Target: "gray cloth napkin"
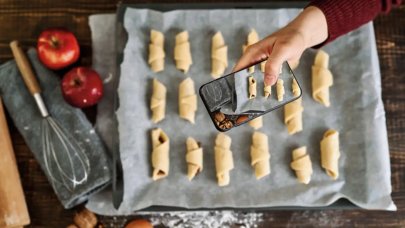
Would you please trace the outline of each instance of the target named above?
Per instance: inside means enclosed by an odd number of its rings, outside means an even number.
[[[28,57],[35,72],[40,85],[42,89],[42,95],[44,100],[51,115],[75,138],[88,157],[90,162],[90,169],[87,181],[70,190],[60,184],[51,181],[51,177],[45,167],[44,152],[44,148],[42,144],[41,129],[41,124],[43,120],[33,98],[30,94],[24,83],[14,60],[6,63],[0,66],[0,95],[3,97],[5,105],[14,123],[37,160],[48,179],[51,183],[55,193],[65,208],[70,208],[87,200],[89,195],[100,190],[110,182],[111,178],[111,169],[108,163],[109,160],[104,147],[100,139],[82,111],[72,107],[64,101],[61,93],[59,77],[44,67],[38,60],[35,49],[28,50]]]

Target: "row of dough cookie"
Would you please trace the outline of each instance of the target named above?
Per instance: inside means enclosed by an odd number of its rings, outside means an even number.
[[[251,99],[252,99],[256,98],[257,94],[257,82],[253,76],[249,76],[248,79],[248,98]],[[284,83],[282,79],[278,79],[276,87],[277,89],[277,97],[278,101],[282,101],[283,100],[284,92],[285,94],[283,83]],[[264,95],[267,99],[271,94],[271,86],[269,85],[265,85],[264,88]]]
[[[327,131],[326,131],[321,142],[321,166],[325,169],[327,174],[335,180],[338,176],[338,160],[340,156],[339,141],[338,132],[332,129]],[[232,153],[230,150],[231,141],[230,137],[222,133],[217,136],[215,147],[215,155],[218,184],[220,186],[224,186],[229,184],[229,172],[234,168],[233,164]],[[258,179],[270,174],[270,156],[268,144],[268,136],[259,132],[254,132],[252,137],[251,156],[251,164],[254,168],[256,177]],[[296,173],[297,178],[300,183],[308,184],[310,181],[312,173],[313,173],[311,161],[305,146],[293,150],[292,157],[291,167]]]
[[[158,128],[151,131],[152,147],[152,165],[153,169],[152,176],[153,181],[166,177],[169,173],[169,155],[170,139],[162,129]],[[231,138],[223,133],[219,133],[216,138],[215,143],[215,161],[216,173],[219,187],[229,185],[230,181],[230,171],[234,168],[233,157],[231,149]],[[250,151],[251,157],[251,164],[254,168],[256,178],[259,179],[270,174],[270,156],[268,142],[268,137],[264,133],[258,132],[254,132],[252,136],[252,143]],[[333,129],[326,131],[321,142],[321,166],[325,169],[327,174],[336,180],[338,176],[338,160],[340,156],[339,147],[339,141],[338,132]],[[292,161],[290,165],[295,172],[299,183],[309,184],[313,172],[311,160],[305,146],[294,149],[292,153]],[[186,142],[186,160],[188,168],[187,179],[192,180],[197,174],[203,170],[203,150],[200,143],[193,138],[189,137]]]
[[[322,139],[320,143],[321,157],[321,165],[325,170],[327,174],[334,180],[338,179],[339,170],[338,165],[338,161],[340,156],[339,141],[339,134],[336,130],[330,129],[325,132]],[[292,152],[292,161],[290,165],[293,170],[295,171],[297,178],[300,183],[308,184],[310,181],[312,173],[313,173],[311,160],[305,146],[294,149]]]
[[[228,66],[228,62],[227,51],[228,49],[221,32],[217,32],[212,39],[211,51],[212,67],[211,75],[216,78],[224,74],[225,71]],[[191,49],[189,41],[189,35],[187,31],[184,31],[177,34],[175,38],[174,58],[176,63],[176,68],[187,74],[192,63]],[[165,56],[164,47],[164,37],[163,33],[152,29],[150,33],[149,55],[148,62],[153,72],[159,72],[164,70],[164,60]],[[259,41],[258,33],[253,29],[252,29],[247,38],[247,43],[242,48],[244,53],[247,47]],[[266,61],[261,63],[261,70],[264,72]],[[254,65],[248,69],[250,73],[254,72]],[[292,66],[293,70],[296,66]],[[298,63],[298,61],[292,64]]]
[[[222,75],[228,66],[227,47],[220,31],[213,36],[212,41],[211,55],[212,61],[212,69],[211,73],[214,78],[217,78]],[[164,70],[164,60],[165,56],[164,47],[164,35],[160,32],[155,30],[151,30],[150,36],[149,53],[149,57],[148,62],[153,72],[159,72]],[[191,50],[189,40],[189,36],[187,31],[184,31],[176,35],[175,43],[174,56],[177,68],[185,73],[187,73],[192,63]]]
[[[170,140],[166,133],[162,129],[158,128],[151,131],[152,151],[151,158],[153,171],[152,172],[152,179],[155,181],[163,178],[169,175],[169,165],[170,161],[169,157],[170,145]],[[203,153],[201,145],[193,138],[189,137],[186,142],[186,160],[188,167],[188,177],[191,181],[197,173],[201,172],[203,168]]]
[[[257,94],[257,82],[253,76],[249,76],[248,79],[248,99],[252,99],[256,98]],[[277,98],[279,102],[283,101],[285,93],[284,85],[284,81],[282,79],[278,79],[276,84]],[[300,95],[300,89],[296,80],[297,79],[293,79],[291,87],[294,97],[296,97]],[[268,98],[271,94],[271,86],[269,85],[264,85],[264,97]]]
[[[224,133],[219,133],[216,138],[215,143],[215,164],[217,176],[218,184],[220,186],[224,186],[229,185],[230,181],[230,172],[234,167],[232,152],[230,148],[232,139]],[[251,164],[255,171],[255,175],[257,179],[259,179],[270,174],[270,161],[269,163],[270,156],[268,142],[268,137],[264,133],[256,132],[252,135],[251,156]]]
[[[211,57],[212,59],[212,69],[211,73],[214,78],[217,78],[222,75],[228,66],[227,47],[220,31],[213,36],[212,41]],[[160,32],[155,30],[151,30],[150,36],[149,53],[149,57],[148,62],[153,72],[159,72],[164,70],[164,60],[165,56],[164,47],[164,35]],[[189,40],[189,36],[187,31],[184,31],[176,35],[175,42],[174,57],[176,64],[176,68],[186,73],[188,72],[192,62],[191,50]]]
[[[169,173],[169,151],[170,139],[162,129],[158,128],[151,131],[152,147],[152,165],[153,169],[152,176],[153,181],[166,177]],[[219,133],[216,137],[214,151],[215,149],[215,164],[218,182],[218,186],[227,186],[230,182],[230,171],[234,168],[232,152],[230,149],[231,145],[231,138],[223,133]],[[254,167],[257,180],[271,173],[269,160],[270,158],[267,135],[256,131],[252,136],[251,157],[251,165]],[[189,137],[186,142],[186,160],[188,168],[188,172],[187,175],[189,180],[192,180],[197,174],[203,170],[203,150],[200,143],[193,138]]]
[[[179,114],[181,118],[185,119],[194,124],[195,122],[195,114],[197,110],[197,97],[195,91],[194,83],[192,79],[188,77],[182,81],[179,85],[179,102],[178,100],[179,108]],[[167,91],[165,86],[160,82],[156,78],[153,81],[153,90],[151,99],[150,108],[152,112],[152,120],[155,124],[159,122],[165,118],[166,102],[166,95]]]
[[[164,47],[164,35],[160,32],[155,30],[151,30],[150,34],[149,55],[148,62],[153,72],[159,72],[164,70],[164,60],[165,56]],[[192,63],[191,51],[190,46],[189,40],[189,36],[187,31],[183,31],[176,35],[175,40],[174,57],[176,64],[176,68],[180,70],[185,73],[187,73]]]

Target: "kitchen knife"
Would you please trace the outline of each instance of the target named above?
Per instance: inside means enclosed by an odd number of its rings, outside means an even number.
[[[117,18],[116,29],[115,33],[116,33],[115,49],[116,53],[116,62],[113,77],[113,91],[115,91],[113,95],[113,102],[114,112],[112,112],[112,118],[115,123],[116,128],[118,128],[118,122],[116,118],[115,112],[119,107],[118,87],[119,83],[120,67],[119,67],[123,59],[123,51],[126,44],[126,33],[122,23],[118,18],[123,18],[125,10],[125,7],[120,7],[119,5],[116,16]],[[112,192],[112,196],[113,204],[114,208],[118,210],[123,200],[124,188],[123,169],[120,155],[119,140],[119,134],[118,129],[115,129],[115,134],[112,134],[112,149],[113,165]]]
[[[115,134],[112,134],[113,139],[112,140],[112,159],[113,157],[112,172],[113,175],[112,180],[112,194],[113,204],[114,208],[118,210],[123,200],[124,187],[123,176],[123,169],[121,160],[120,155],[119,144],[118,129]],[[118,109],[118,95],[116,89],[113,96],[114,98],[113,100],[114,104],[114,110]],[[118,84],[118,81],[115,77],[114,82],[114,88],[117,88]],[[114,121],[117,121],[115,115],[115,111],[113,113],[113,117]]]

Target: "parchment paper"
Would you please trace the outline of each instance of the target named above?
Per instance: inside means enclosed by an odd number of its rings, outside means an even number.
[[[178,85],[186,76],[175,68],[173,54],[175,34],[183,30],[189,30],[193,62],[188,74],[195,82],[197,88],[212,79],[210,75],[210,48],[212,35],[218,30],[222,32],[229,49],[229,71],[242,52],[242,46],[250,29],[254,28],[263,37],[283,26],[299,13],[299,9],[261,10],[185,10],[162,13],[151,10],[127,9],[124,24],[129,36],[121,66],[121,75],[119,87],[120,108],[116,113],[119,123],[120,152],[124,170],[125,191],[123,203],[118,211],[113,208],[109,191],[95,195],[86,206],[99,214],[130,214],[137,210],[153,205],[178,206],[187,208],[250,207],[289,206],[326,206],[341,198],[346,198],[362,208],[371,209],[397,210],[391,199],[390,167],[384,109],[381,99],[380,73],[373,28],[370,23],[324,47],[330,55],[330,68],[334,76],[334,86],[330,89],[332,106],[326,109],[311,98],[311,68],[314,58],[315,50],[309,50],[305,52],[295,73],[303,89],[304,131],[290,137],[283,122],[283,108],[264,116],[264,127],[259,130],[268,134],[271,157],[271,174],[259,181],[254,178],[254,171],[250,165],[250,146],[253,129],[246,125],[234,129],[227,133],[232,137],[232,146],[235,168],[231,173],[230,185],[222,188],[217,186],[214,163],[214,140],[217,133],[200,99],[195,126],[178,117]],[[159,126],[170,136],[170,175],[165,179],[155,182],[151,180],[150,147],[150,130]],[[320,166],[320,141],[324,132],[331,127],[340,132],[341,156],[339,160],[339,178],[333,182]],[[306,144],[312,161],[314,173],[310,184],[305,185],[297,183],[294,172],[289,167],[292,149]],[[191,182],[186,177],[185,142],[189,135],[202,142],[204,150],[204,171]],[[165,35],[165,71],[156,74],[152,72],[147,64],[149,33],[152,28],[162,31]],[[167,97],[166,120],[156,125],[150,121],[149,104],[153,77],[159,79],[168,89]],[[104,26],[96,27],[94,23],[90,23],[93,33],[103,33],[114,28]],[[111,16],[92,16],[90,22],[97,20],[98,24],[112,20]],[[96,38],[93,34],[93,44],[109,41],[113,42],[109,36]],[[94,62],[96,67],[106,62]],[[106,60],[116,56],[104,56]],[[98,53],[106,53],[99,48]]]

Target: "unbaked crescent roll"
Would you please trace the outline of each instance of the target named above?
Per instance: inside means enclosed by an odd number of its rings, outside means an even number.
[[[262,62],[261,62],[260,66],[262,74],[263,73],[265,72],[265,66],[267,62],[267,60]]]
[[[155,30],[151,30],[150,36],[149,53],[148,63],[149,63],[151,68],[153,72],[158,72],[163,71],[164,67],[164,60],[165,56],[164,47],[164,35],[160,32]]]
[[[152,111],[152,120],[155,124],[156,123],[164,119],[165,115],[166,101],[166,87],[160,82],[156,79],[154,79],[153,82],[153,92],[151,100],[151,104],[150,107]]]
[[[316,55],[314,61],[314,65],[323,68],[329,68],[329,56],[325,51],[321,50],[319,50]]]
[[[328,107],[330,106],[329,89],[333,84],[333,78],[332,74],[328,68],[329,62],[329,56],[325,51],[320,50],[316,55],[312,69],[312,95],[314,100]]]
[[[263,120],[262,116],[260,116],[256,118],[249,121],[248,123],[252,128],[256,130],[262,127],[263,125]]]
[[[195,93],[194,83],[192,79],[191,78],[187,78],[181,82],[179,86],[179,113],[180,117],[189,121],[194,124],[195,122],[195,113],[197,110],[197,97]]]
[[[187,73],[192,63],[192,59],[189,40],[189,36],[187,31],[184,31],[176,35],[175,42],[174,58],[176,62],[176,68],[184,72],[185,73]]]
[[[221,76],[225,71],[228,65],[227,48],[225,44],[224,39],[221,33],[222,32],[218,32],[213,36],[212,41],[212,48],[211,52],[212,64],[212,70],[211,74],[213,78],[217,78]]]
[[[151,135],[153,152],[152,150],[152,164],[153,170],[152,179],[155,181],[162,178],[166,177],[169,173],[169,147],[170,141],[168,137],[165,132],[164,133],[162,129],[159,128],[152,130]]]
[[[199,142],[197,142],[194,138],[188,137],[186,143],[187,148],[186,159],[187,164],[188,168],[188,173],[187,175],[189,180],[191,181],[197,174],[203,170],[203,150]]]
[[[257,84],[255,78],[253,76],[249,76],[251,77],[248,77],[248,82],[249,88],[248,93],[249,91],[249,99],[252,99],[256,97],[257,90],[256,87]]]
[[[276,84],[277,94],[277,98],[279,102],[283,101],[284,96],[285,92],[284,87],[284,81],[282,79],[278,79]]]
[[[289,67],[290,65],[291,70],[295,70],[298,66],[299,64],[299,60],[294,60],[296,61],[288,61]]]
[[[251,155],[251,165],[254,167],[255,171],[255,175],[257,179],[259,179],[269,174],[270,174],[270,164],[269,162],[270,156],[268,144],[268,138],[266,134],[258,132],[254,132],[252,136]]]
[[[298,99],[289,103],[285,105],[284,112],[284,123],[286,124],[288,132],[291,135],[296,133],[302,131],[303,127],[302,120],[302,113],[304,109],[303,110],[302,104],[302,100],[303,99],[299,98]]]
[[[232,152],[230,149],[231,145],[231,138],[223,133],[219,133],[216,138],[215,145],[215,159],[216,173],[219,187],[220,186],[225,186],[229,184],[230,180],[230,171],[234,168]]]
[[[292,83],[292,92],[295,98],[296,97],[300,95],[300,89],[298,84],[295,78],[294,80],[293,78]]]
[[[304,146],[293,150],[292,155],[292,161],[290,165],[293,170],[295,171],[298,181],[298,182],[302,183],[307,184],[310,182],[311,176],[313,172],[312,168],[312,164],[309,155],[307,154],[306,147]]]
[[[312,66],[312,95],[315,101],[316,101],[328,107],[330,106],[329,89],[329,87],[333,85],[333,77],[331,73],[328,69],[319,67],[317,66]]]
[[[264,94],[265,98],[268,98],[271,94],[271,87],[272,89],[271,85],[265,85],[264,83]]]
[[[340,156],[339,145],[339,133],[336,131],[332,129],[325,131],[322,141],[321,139],[321,164],[324,169],[325,169],[327,174],[334,179],[334,180],[338,178],[339,170],[338,165],[338,161]]]
[[[243,52],[245,52],[248,46],[252,45],[253,44],[258,42],[259,40],[259,38],[257,33],[253,28],[249,34],[248,33],[247,41],[246,45],[243,45],[242,48]],[[252,67],[249,67],[248,71],[249,73],[253,73],[255,68],[255,66],[250,66]]]

